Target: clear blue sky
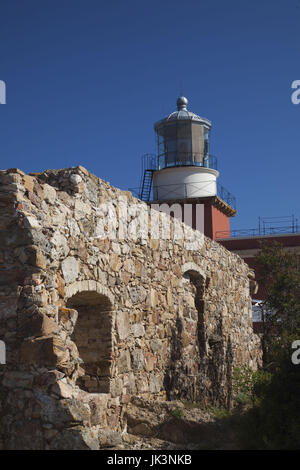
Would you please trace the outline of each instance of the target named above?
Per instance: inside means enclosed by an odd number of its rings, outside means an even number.
[[[156,152],[153,123],[175,109],[176,99],[181,88],[189,100],[189,109],[212,121],[211,150],[218,158],[221,183],[237,197],[238,216],[232,220],[232,228],[249,228],[257,226],[257,217],[295,214],[300,218],[299,200],[300,146],[300,106],[291,103],[291,82],[300,78],[300,0],[184,0],[121,1],[81,0],[2,0],[0,4],[0,77],[7,85],[7,105],[0,105],[1,168],[18,167],[26,172],[82,165],[100,177],[123,189],[137,186],[140,178],[140,159],[142,154]]]

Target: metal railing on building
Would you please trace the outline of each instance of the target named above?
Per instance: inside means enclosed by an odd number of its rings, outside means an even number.
[[[297,220],[293,214],[292,216],[274,217],[258,217],[258,227],[251,229],[237,229],[229,231],[216,231],[216,239],[228,238],[249,237],[255,237],[276,235],[289,234],[299,233],[300,228]]]
[[[158,192],[161,193],[158,189],[166,188],[167,194],[164,195],[164,198],[174,199],[178,199],[178,193],[182,194],[181,198],[192,197],[197,197],[197,191],[204,188],[209,182],[193,183],[185,183],[173,185],[166,185],[158,187],[153,187],[153,172],[163,168],[179,167],[186,166],[192,166],[210,168],[216,170],[218,165],[216,156],[211,155],[205,156],[202,162],[197,162],[196,160],[199,156],[187,154],[182,159],[182,153],[180,159],[174,157],[171,162],[168,153],[168,161],[166,161],[166,156],[162,155],[159,157],[153,154],[146,154],[142,156],[142,173],[139,188],[128,188],[138,198],[146,202],[158,200]],[[235,209],[236,209],[236,198],[221,184],[217,181],[217,196],[219,197],[229,205]],[[206,195],[211,196],[210,191]]]

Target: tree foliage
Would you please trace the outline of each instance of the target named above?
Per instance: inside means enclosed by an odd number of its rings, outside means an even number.
[[[265,352],[265,362],[270,362],[275,359],[278,359],[277,355],[282,353],[282,349],[290,349],[292,340],[300,338],[300,271],[299,256],[292,252],[285,249],[278,243],[275,242],[271,244],[261,244],[261,249],[256,258],[256,262],[259,270],[258,282],[265,292],[265,299],[262,305],[262,314],[264,326],[264,335],[263,339]]]
[[[264,315],[264,332],[263,339],[265,348],[264,365],[264,371],[269,373],[254,375],[244,374],[245,381],[239,382],[251,389],[252,401],[256,404],[247,414],[246,424],[244,436],[248,448],[271,449],[300,449],[300,364],[293,364],[291,358],[293,352],[292,345],[294,340],[300,339],[300,280],[299,257],[293,253],[286,250],[279,244],[275,243],[268,245],[264,244],[256,258],[259,269],[259,283],[264,288],[265,300],[262,307]],[[258,376],[261,380],[257,381]]]

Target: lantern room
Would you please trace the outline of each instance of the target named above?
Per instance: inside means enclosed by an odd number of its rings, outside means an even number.
[[[154,128],[157,136],[158,144],[158,164],[160,169],[177,166],[193,166],[210,167],[209,156],[209,138],[211,122],[187,110],[188,99],[181,95],[177,100],[177,111],[173,112],[163,119],[154,124]]]

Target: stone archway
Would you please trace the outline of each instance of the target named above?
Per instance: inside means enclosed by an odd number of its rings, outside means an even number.
[[[202,399],[203,381],[204,383],[203,365],[206,357],[205,350],[206,341],[205,340],[206,329],[204,323],[204,301],[205,279],[204,273],[201,270],[195,263],[190,262],[183,265],[181,269],[182,273],[182,277],[181,284],[179,288],[179,297],[180,301],[175,324],[171,328],[170,361],[169,366],[166,371],[164,383],[169,400],[178,399],[184,399],[192,401],[196,401]]]
[[[82,361],[81,367],[85,372],[76,382],[82,389],[91,393],[108,393],[110,390],[111,368],[112,362],[112,314],[113,298],[107,289],[98,283],[89,281],[82,281],[68,287],[68,295],[72,294],[67,300],[67,307],[77,310],[78,314],[78,318],[71,338],[75,343],[78,349],[79,355]]]
[[[198,345],[200,357],[200,360],[206,355],[207,351],[207,346],[205,326],[204,298],[204,292],[206,277],[203,271],[194,263],[190,262],[182,266],[182,272],[183,278],[189,281],[194,287],[194,296],[195,307],[198,313],[198,325],[197,327]]]

